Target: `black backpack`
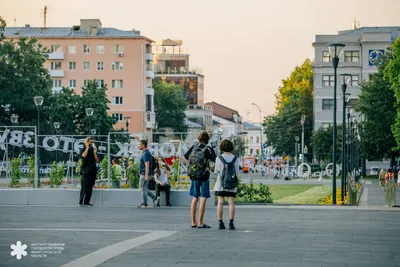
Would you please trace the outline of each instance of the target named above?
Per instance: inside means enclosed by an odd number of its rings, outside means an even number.
[[[205,174],[206,170],[206,159],[205,152],[207,148],[206,144],[204,148],[200,148],[199,146],[201,145],[197,144],[193,148],[192,152],[190,153],[189,160],[189,167],[188,174],[191,180],[196,180],[201,178]]]
[[[156,158],[152,155],[151,154],[152,159],[151,157],[150,168],[150,173],[151,175],[155,174],[156,170],[158,166],[158,163]]]
[[[235,156],[231,162],[227,163],[223,157],[219,155],[219,158],[224,165],[224,166],[221,177],[221,186],[225,189],[233,189],[237,187],[238,183],[238,177],[237,177],[235,164],[237,157]]]

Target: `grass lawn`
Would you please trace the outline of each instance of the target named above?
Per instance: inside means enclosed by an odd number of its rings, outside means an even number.
[[[315,204],[321,199],[327,196],[331,191],[331,186],[321,185],[316,185],[304,184],[306,185],[298,184],[289,185],[273,184],[269,184],[268,186],[272,195],[273,203],[280,204]],[[244,200],[239,198],[235,201],[239,203],[244,203]],[[255,184],[255,187],[258,188],[259,184]]]

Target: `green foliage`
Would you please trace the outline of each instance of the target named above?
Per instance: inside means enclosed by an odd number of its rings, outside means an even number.
[[[310,144],[313,150],[313,153],[318,157],[318,161],[322,161],[326,163],[332,161],[333,149],[333,127],[331,126],[325,129],[321,128],[314,132],[311,138],[311,142]],[[342,143],[342,125],[338,125],[337,128],[336,152],[338,159],[341,159]]]
[[[104,157],[102,161],[100,163],[101,170],[100,175],[101,179],[108,179],[108,162],[107,157]]]
[[[88,81],[87,86],[82,88],[82,95],[78,104],[79,108],[79,113],[76,122],[79,134],[90,134],[89,124],[91,124],[91,128],[97,130],[97,135],[106,135],[113,130],[113,120],[111,116],[109,116],[107,112],[109,109],[108,103],[110,103],[107,97],[106,90],[107,92],[107,87],[105,86],[98,88],[96,80]],[[93,116],[91,117],[91,121],[90,123],[89,118],[90,117],[86,116],[85,108],[94,108]]]
[[[4,29],[6,26],[6,22],[2,16],[0,16],[0,40],[1,42],[4,38],[4,33],[3,35]]]
[[[171,176],[171,180],[175,182],[177,182],[179,177],[180,160],[179,158],[175,158],[172,163],[172,167],[174,171],[172,175]]]
[[[396,147],[396,141],[392,132],[392,125],[396,120],[397,107],[395,93],[391,88],[391,84],[384,77],[384,71],[390,62],[391,52],[387,51],[380,66],[378,66],[378,73],[375,73],[368,82],[361,84],[361,93],[357,107],[357,111],[361,111],[365,118],[365,119],[360,125],[359,129],[360,131],[361,142],[360,147],[362,152],[368,160],[379,159],[385,157],[390,157],[392,149]]]
[[[398,38],[393,44],[391,48],[391,58],[387,65],[384,69],[384,78],[391,83],[391,88],[394,92],[396,100],[396,109],[397,113],[396,115],[396,119],[392,127],[392,131],[394,135],[395,139],[397,143],[397,148],[400,149],[400,109],[398,108],[400,103],[400,38]]]
[[[184,96],[184,92],[181,86],[172,83],[154,82],[153,86],[155,93],[154,100],[156,120],[156,124],[157,130],[164,128],[172,128],[174,132],[181,132],[188,133],[188,127],[185,122],[186,116],[185,111],[187,108],[188,104]],[[187,136],[183,136],[184,138]]]
[[[28,173],[28,182],[31,187],[34,187],[35,185],[35,158],[31,156],[29,158],[28,156],[27,162],[29,170]]]
[[[300,121],[302,115],[306,115],[306,118],[304,126],[305,130],[305,145],[309,145],[313,120],[313,72],[310,60],[307,59],[301,66],[295,68],[288,79],[282,81],[283,86],[279,88],[279,92],[275,96],[277,101],[276,114],[266,117],[264,121],[265,132],[267,136],[267,144],[268,146],[272,145],[275,150],[275,155],[289,155],[295,153],[295,136],[301,136],[302,129]]]
[[[21,154],[16,158],[12,159],[10,162],[11,174],[10,185],[12,188],[19,187],[18,185],[19,185],[22,174],[21,168],[22,158],[22,154]]]
[[[50,187],[52,188],[55,187],[57,188],[62,184],[64,176],[64,164],[57,166],[56,162],[52,162],[54,163],[51,165],[50,175],[49,173],[50,179],[49,178],[50,183]]]
[[[127,179],[132,189],[133,188],[138,188],[139,186],[139,163],[137,162],[130,161],[129,165],[127,168]]]
[[[79,159],[77,163],[76,172],[78,174],[80,174],[81,169],[83,161],[81,160],[83,159]]]
[[[234,154],[236,156],[241,157],[245,155],[247,148],[247,146],[243,138],[239,137],[235,139],[233,143],[234,143],[234,151],[231,153]]]
[[[264,203],[273,203],[273,200],[271,196],[271,192],[269,191],[269,187],[266,185],[260,184],[258,188],[255,185],[252,178],[249,184],[245,184],[241,182],[241,179],[239,179],[239,183],[237,189],[237,194],[238,198],[244,200],[244,202],[251,203],[257,202]]]
[[[1,75],[0,84],[0,103],[6,103],[8,107],[0,106],[0,124],[9,124],[11,114],[15,114],[19,115],[19,120],[21,125],[37,125],[37,110],[33,98],[40,95],[47,99],[51,94],[51,80],[48,71],[43,65],[48,58],[47,49],[38,43],[36,39],[21,38],[17,40],[4,40],[0,42],[0,71]],[[42,112],[41,117],[41,129],[45,129],[47,124],[47,119],[46,112]],[[41,110],[45,111],[49,109],[50,101],[44,101]]]

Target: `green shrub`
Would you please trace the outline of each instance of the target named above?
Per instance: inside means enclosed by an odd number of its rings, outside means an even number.
[[[19,158],[15,158],[10,161],[11,174],[10,181],[10,185],[12,188],[19,187],[18,185],[19,185],[22,174],[21,168],[22,158],[21,160],[22,155],[21,154],[17,157]]]
[[[273,203],[273,200],[268,186],[266,185],[261,184],[258,186],[255,185],[252,178],[249,184],[245,184],[241,182],[240,178],[239,181],[237,192],[237,196],[239,200],[250,203],[258,202],[259,203]]]
[[[35,158],[31,156],[29,158],[28,156],[27,162],[29,170],[28,173],[28,182],[31,187],[34,187],[35,185]]]

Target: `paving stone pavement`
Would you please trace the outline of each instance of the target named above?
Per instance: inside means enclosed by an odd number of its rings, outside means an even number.
[[[141,209],[126,207],[115,208],[99,207],[14,206],[0,206],[0,266],[61,266],[98,250],[126,240],[144,238],[150,233],[161,231],[170,231],[171,235],[148,242],[113,257],[98,265],[103,267],[120,266],[150,267],[165,266],[186,266],[191,267],[206,266],[302,266],[306,267],[323,266],[400,266],[400,256],[398,249],[400,242],[400,209],[370,209],[354,207],[260,206],[238,206],[235,220],[237,231],[217,230],[216,208],[210,208],[206,210],[205,222],[213,227],[209,229],[190,229],[189,208],[168,207]],[[55,255],[49,255],[45,258],[32,257],[32,246],[36,243],[64,243],[64,250]],[[28,255],[19,260],[10,255],[10,246],[18,241],[28,245]]]

